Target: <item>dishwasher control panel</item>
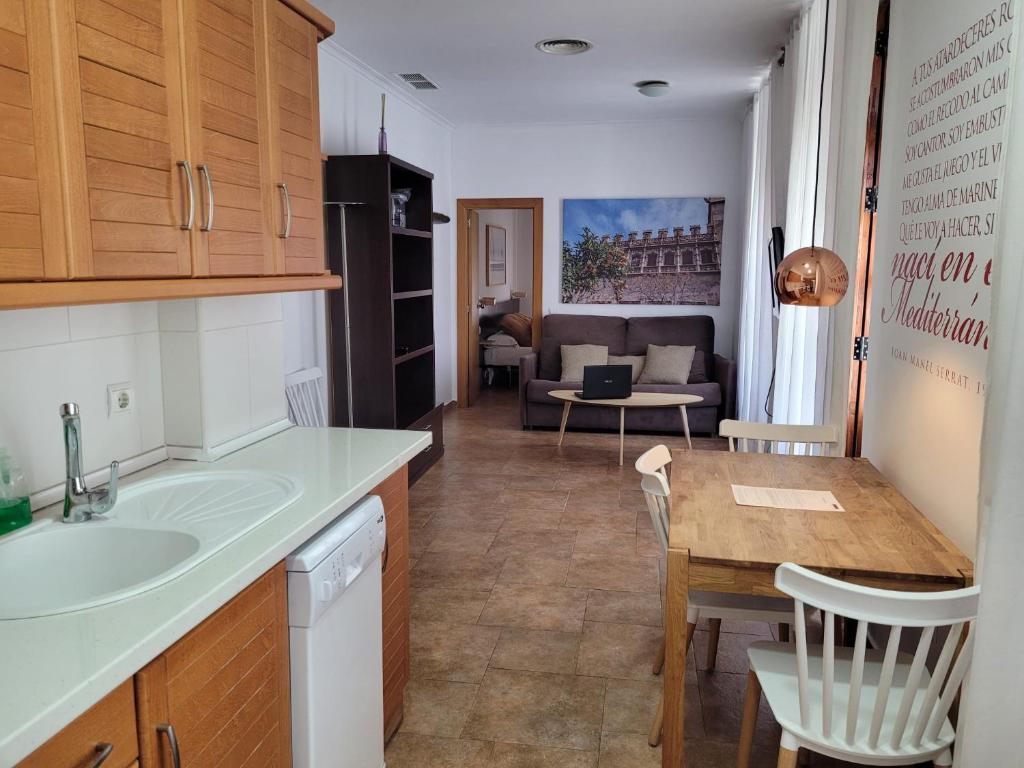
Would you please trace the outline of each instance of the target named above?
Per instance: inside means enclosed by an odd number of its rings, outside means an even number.
[[[293,627],[311,626],[328,607],[343,595],[347,587],[368,568],[380,568],[381,557],[386,545],[386,520],[380,497],[371,496],[350,509],[287,559],[288,581],[289,625]]]

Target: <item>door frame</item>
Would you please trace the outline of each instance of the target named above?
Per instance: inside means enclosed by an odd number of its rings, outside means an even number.
[[[475,351],[468,348],[468,319],[471,311],[470,300],[472,292],[468,277],[472,272],[468,261],[469,251],[467,234],[470,222],[469,217],[471,211],[503,209],[532,210],[533,228],[532,325],[532,347],[537,348],[540,344],[543,309],[543,198],[461,198],[456,201],[457,252],[456,256],[457,284],[456,310],[457,314],[457,387],[458,403],[460,407],[468,407],[468,376],[479,375]]]
[[[890,0],[881,0],[877,14],[875,54],[872,73],[867,122],[862,188],[866,196],[868,188],[878,188],[881,145],[881,133],[885,90]],[[852,283],[853,319],[850,350],[854,348],[858,336],[868,340],[870,330],[872,274],[874,264],[877,211],[864,206],[861,211],[856,269]],[[861,456],[863,421],[867,374],[866,354],[860,359],[851,359],[848,389],[848,402],[845,455],[855,457]]]

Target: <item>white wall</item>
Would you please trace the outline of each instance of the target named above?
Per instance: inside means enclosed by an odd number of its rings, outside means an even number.
[[[863,451],[894,484],[970,557],[975,551],[980,444],[985,397],[987,352],[983,344],[963,343],[933,332],[945,326],[945,313],[987,325],[990,318],[990,291],[984,267],[995,255],[995,229],[989,224],[998,220],[999,199],[964,201],[961,194],[1003,176],[1000,152],[1008,135],[1005,114],[1008,91],[998,84],[1009,72],[1011,58],[1006,52],[1014,23],[1000,12],[1001,0],[908,0],[893,4],[890,36],[902,44],[889,48],[882,146],[881,179],[871,320],[871,355],[868,368]],[[973,254],[975,273],[968,279],[955,279],[941,266],[949,254]],[[963,33],[972,45],[935,69],[919,68]],[[933,266],[914,271],[914,279],[895,268],[900,257],[935,253]],[[930,89],[977,55],[983,64],[936,91]],[[948,224],[977,216],[979,232],[957,231]],[[937,195],[944,205],[936,210],[917,210],[917,203]],[[942,317],[939,324],[925,318],[922,328],[913,319],[934,307]],[[920,154],[934,136],[945,141],[943,147]],[[961,132],[964,127],[988,126],[976,133]],[[961,102],[977,88],[980,99]],[[902,296],[910,313],[901,312]],[[965,163],[945,165],[962,157]]]
[[[322,152],[329,155],[376,153],[379,123],[380,93],[388,93],[386,125],[389,152],[434,174],[433,205],[435,211],[451,215],[452,130],[450,124],[415,101],[396,84],[384,79],[351,56],[329,39],[319,46],[320,107]],[[434,304],[436,394],[438,403],[454,400],[455,333],[453,307],[455,284],[452,225],[438,224],[434,226]],[[317,349],[322,343],[318,305],[324,301],[321,293],[285,295],[283,306],[287,372],[317,365],[326,368]]]
[[[736,326],[742,232],[743,186],[743,152],[741,119],[728,117],[665,122],[513,126],[456,128],[454,142],[454,193],[456,198],[497,197],[544,197],[544,236],[543,313],[555,312],[616,315],[710,314],[716,322],[716,351],[732,357]],[[724,196],[726,200],[721,306],[564,305],[560,302],[561,204],[562,198],[653,197],[662,196]]]
[[[533,286],[533,212],[529,209],[516,209],[515,214],[515,243],[516,243],[513,290],[519,291],[525,294],[520,300],[520,311],[528,315],[532,314]]]
[[[63,483],[66,476],[62,427],[58,411],[61,403],[71,401],[80,404],[83,435],[83,462],[86,472],[100,469],[114,459],[125,460],[150,451],[161,451],[165,443],[157,306],[156,302],[49,308],[0,312],[0,429],[0,445],[6,446],[21,464],[32,493]],[[130,381],[136,401],[130,413],[107,414],[107,386]]]
[[[503,302],[510,299],[516,277],[518,243],[516,237],[516,213],[513,209],[480,210],[477,249],[477,296],[494,296],[496,302]],[[504,228],[506,237],[506,275],[505,283],[501,285],[487,285],[487,230],[488,226]],[[498,312],[494,309],[484,307],[479,314],[483,316]]]

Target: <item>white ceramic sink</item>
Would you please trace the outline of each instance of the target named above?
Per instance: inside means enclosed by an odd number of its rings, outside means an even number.
[[[38,617],[80,610],[132,597],[176,578],[296,500],[303,493],[299,482],[283,475],[237,471],[197,471],[160,475],[125,487],[109,515],[73,525],[46,518],[0,540],[0,620]]]

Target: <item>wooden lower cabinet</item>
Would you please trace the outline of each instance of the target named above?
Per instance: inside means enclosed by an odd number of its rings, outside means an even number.
[[[137,758],[139,754],[136,730],[136,711],[134,691],[132,681],[128,680],[84,713],[19,764],[17,768],[80,768],[93,765],[105,745],[110,745],[112,749],[103,764],[104,768],[138,768]]]
[[[370,492],[382,498],[387,522],[387,545],[383,578],[383,665],[385,742],[395,733],[402,720],[404,689],[410,677],[409,629],[410,613],[409,568],[409,524],[408,467],[404,466]]]
[[[286,571],[281,562],[134,676],[138,710],[139,751],[141,768],[173,768],[168,727],[172,728],[180,751],[181,764],[190,768],[219,765],[285,768],[291,765],[291,742]]]

